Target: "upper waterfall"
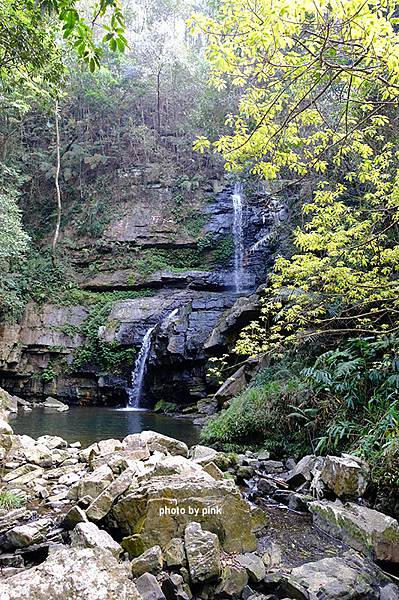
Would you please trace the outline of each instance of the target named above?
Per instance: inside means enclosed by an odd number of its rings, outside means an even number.
[[[241,292],[243,290],[244,276],[244,267],[243,263],[244,259],[244,244],[243,221],[243,197],[241,184],[237,182],[234,187],[232,198],[234,213],[233,229],[234,247],[235,248],[234,277],[235,288],[237,293]]]

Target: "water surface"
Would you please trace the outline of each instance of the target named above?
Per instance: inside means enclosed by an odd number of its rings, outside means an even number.
[[[45,434],[60,436],[69,442],[80,441],[83,447],[100,440],[110,438],[123,439],[127,434],[138,433],[144,430],[152,430],[186,442],[190,446],[198,443],[200,427],[194,426],[188,419],[179,419],[148,412],[121,410],[99,407],[70,407],[69,411],[63,413],[51,412],[42,408],[36,408],[30,413],[20,413],[9,422],[16,434],[25,434],[35,438]]]

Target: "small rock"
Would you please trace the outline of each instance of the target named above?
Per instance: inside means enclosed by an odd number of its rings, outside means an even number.
[[[261,558],[255,554],[251,553],[247,553],[245,554],[236,556],[235,559],[241,567],[245,568],[250,580],[250,581],[257,582],[261,581],[266,575],[266,570],[265,565]]]
[[[262,560],[267,570],[280,566],[282,559],[282,553],[281,549],[275,542],[271,542],[267,548],[266,548],[264,553],[262,557]]]
[[[143,600],[167,600],[156,578],[153,574],[149,573],[145,573],[138,578],[135,582],[136,587],[142,599]]]
[[[73,506],[66,514],[62,523],[66,530],[73,530],[78,523],[87,522],[88,520],[86,514],[83,509],[78,506]]]
[[[167,567],[176,567],[181,566],[186,564],[186,557],[184,547],[184,541],[180,538],[173,538],[167,545],[164,550],[164,557]]]
[[[122,551],[122,547],[105,531],[98,528],[94,523],[84,522],[79,522],[71,533],[71,547],[96,548],[101,548],[107,550],[116,558],[118,558]]]
[[[151,573],[155,575],[159,574],[162,570],[163,566],[163,558],[161,549],[159,546],[155,546],[144,552],[141,556],[132,560],[131,565],[132,574],[134,577],[138,577],[145,573]]]
[[[221,577],[221,580],[216,589],[217,594],[232,597],[238,597],[248,582],[248,576],[245,568],[232,565],[224,566]]]

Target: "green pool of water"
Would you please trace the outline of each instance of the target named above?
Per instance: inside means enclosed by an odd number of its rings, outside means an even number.
[[[19,414],[9,421],[16,434],[25,434],[35,438],[45,434],[54,435],[59,435],[69,442],[80,441],[83,447],[87,446],[96,441],[109,438],[121,439],[132,433],[139,433],[145,430],[152,430],[186,442],[190,446],[198,443],[200,428],[194,425],[187,419],[180,419],[148,412],[112,409],[100,407],[70,407],[69,411],[63,413],[51,412],[41,408],[35,408],[32,412]]]

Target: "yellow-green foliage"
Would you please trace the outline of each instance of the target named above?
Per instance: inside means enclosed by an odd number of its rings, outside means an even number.
[[[201,15],[194,16],[191,22],[193,32],[208,35],[207,57],[211,66],[211,83],[220,90],[230,84],[241,92],[238,114],[227,115],[226,124],[230,132],[212,143],[204,135],[198,138],[194,148],[203,152],[212,147],[223,155],[228,170],[237,170],[248,164],[254,172],[270,180],[287,167],[301,176],[311,168],[319,172],[326,172],[329,150],[340,152],[350,147],[365,159],[372,154],[361,132],[370,125],[386,121],[380,101],[395,102],[399,93],[399,37],[394,16],[397,4],[392,0],[378,0],[365,3],[361,0],[304,0],[291,2],[286,0],[223,0],[214,19]]]

